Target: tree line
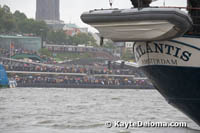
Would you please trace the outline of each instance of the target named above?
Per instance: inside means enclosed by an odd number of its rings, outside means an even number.
[[[0,34],[12,35],[17,34],[22,34],[22,35],[26,34],[35,36],[39,36],[43,38],[43,40],[51,43],[63,45],[62,44],[76,45],[80,44],[95,45],[96,45],[96,41],[95,40],[90,33],[80,33],[76,35],[72,36],[66,35],[64,31],[62,30],[58,30],[56,31],[48,27],[48,25],[43,21],[37,21],[33,19],[27,18],[27,16],[23,13],[19,11],[14,11],[16,12],[12,13],[9,7],[5,5],[3,6],[0,5]]]

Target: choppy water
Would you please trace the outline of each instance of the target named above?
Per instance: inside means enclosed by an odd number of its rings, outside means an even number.
[[[163,121],[161,122],[178,121],[187,122],[189,127],[194,128],[199,128],[191,120],[174,108],[169,105],[156,90],[123,90],[89,89],[61,89],[55,88],[51,89],[45,88],[19,88],[15,89],[4,89],[0,90],[0,133],[138,133],[153,132],[155,131],[150,131],[143,128],[133,128],[129,129],[117,128],[112,128],[108,129],[104,125],[106,121],[116,121],[114,120],[123,121]]]

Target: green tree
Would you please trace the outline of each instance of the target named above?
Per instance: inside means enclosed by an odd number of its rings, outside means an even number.
[[[25,14],[20,12],[21,11],[16,10],[18,11],[15,11],[15,13],[13,15],[17,22],[20,21],[26,20],[27,18]]]
[[[44,37],[42,38],[46,40],[47,32],[48,34],[49,29],[47,25],[44,21],[33,21],[32,29],[33,27],[32,31],[33,29],[33,33],[34,33],[38,36]]]
[[[82,44],[92,45],[96,45],[96,41],[95,40],[92,36],[91,34],[81,33],[78,34],[74,36],[73,37],[73,42],[75,45]]]
[[[1,8],[3,9],[5,13],[11,13],[10,10],[10,8],[6,5],[5,5]]]
[[[66,35],[66,42],[68,45],[73,44],[73,37],[68,35]]]
[[[1,9],[0,7],[0,32],[2,33],[13,32],[16,28],[16,26],[14,18],[11,12],[10,13],[10,8],[8,6],[4,5]]]
[[[47,33],[48,29],[48,28],[45,22],[41,21],[36,21],[32,19],[28,19],[25,14],[20,12],[21,11],[14,11],[16,12],[12,14],[10,11],[10,8],[8,6],[4,5],[3,7],[0,7],[0,32],[3,33],[14,33],[12,32],[21,33],[26,33],[30,34],[30,33],[38,36],[42,36],[44,39]]]
[[[21,33],[22,32],[21,29],[23,29],[23,25],[24,23],[22,22],[26,21],[27,18],[25,14],[20,12],[21,11],[15,11],[15,13],[13,15],[14,18],[16,23],[16,32]]]
[[[84,44],[89,45],[96,46],[96,42],[92,35],[91,34],[81,33],[74,36],[73,37],[71,36],[66,35],[64,31],[63,30],[57,31],[50,31],[46,23],[42,21],[36,21],[33,19],[28,19],[26,15],[23,13],[19,11],[16,11],[12,14],[9,7],[5,5],[2,8],[0,5],[0,33],[7,33],[7,34],[15,32],[15,33],[26,34],[32,34],[37,36],[41,36],[43,40],[47,40],[48,42],[52,42],[58,44],[73,44],[77,45],[80,44]]]
[[[109,40],[106,41],[103,45],[103,47],[113,49],[117,47],[114,46],[114,42],[113,41],[109,39]]]
[[[126,61],[135,59],[135,58],[134,54],[130,51],[126,51],[128,52],[123,53],[122,58],[123,60],[127,60]]]
[[[90,44],[88,45],[97,46],[97,42],[96,41],[92,35],[91,33],[88,34],[89,38],[89,42]]]
[[[66,44],[67,40],[67,37],[64,31],[60,30],[58,31],[49,31],[47,34],[47,41],[58,44]]]

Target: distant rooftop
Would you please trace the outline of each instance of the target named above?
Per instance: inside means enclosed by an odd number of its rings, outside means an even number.
[[[79,28],[76,24],[70,23],[69,23],[65,25],[66,27],[73,28]]]

